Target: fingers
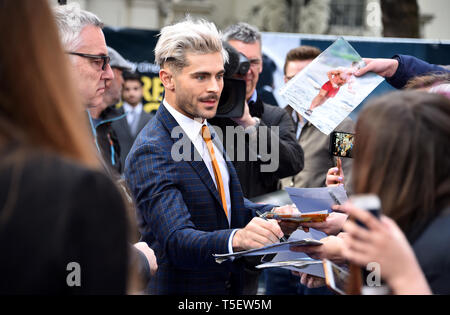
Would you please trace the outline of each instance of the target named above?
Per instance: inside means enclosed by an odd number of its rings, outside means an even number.
[[[337,174],[342,177],[343,177],[342,162],[340,157],[338,157],[337,160],[337,170],[338,168]]]
[[[371,260],[372,259],[368,259],[366,254],[356,251],[350,247],[346,247],[348,248],[343,249],[342,253],[345,258],[355,264],[361,266],[367,266],[367,265]]]
[[[301,226],[304,228],[313,228],[319,230],[325,229],[327,226],[326,220],[325,222],[315,222],[301,223]]]
[[[320,254],[320,249],[318,248],[322,246],[290,246],[289,250],[296,252],[301,252],[306,254],[312,258],[317,259],[320,257],[319,252]]]
[[[300,283],[308,287],[309,288],[316,288],[320,287],[324,285],[324,283],[323,279],[310,275],[304,273],[300,273],[301,275],[300,279]]]
[[[343,184],[343,177],[338,175],[327,175],[327,184],[330,185],[334,185]]]
[[[301,273],[300,281],[302,285],[308,286],[307,285],[308,275],[304,273]]]
[[[326,186],[335,186],[339,184],[343,184],[343,180],[344,180],[343,176],[340,174],[338,173],[340,172],[338,167],[333,167],[328,170],[326,178]]]
[[[281,214],[294,214],[299,213],[299,211],[295,205],[296,204],[289,204],[291,205],[287,205],[280,207],[278,207],[273,210],[274,213]]]
[[[345,207],[344,209],[343,205],[332,205],[331,208],[333,211],[339,214],[346,214]]]
[[[374,61],[373,60],[372,58],[363,58],[363,60],[366,64],[366,66],[356,71],[355,71],[354,75],[357,77],[362,76],[368,72],[372,70],[373,66],[373,63],[372,65],[370,64]]]
[[[327,173],[327,175],[334,175],[338,174],[339,170],[339,168],[337,167],[332,167],[334,168],[330,168]]]
[[[348,214],[365,225],[368,229],[373,230],[382,230],[382,224],[373,214],[366,210],[359,209],[353,206],[350,201],[345,207],[347,211]]]
[[[245,228],[249,233],[248,237],[252,237],[253,240],[263,245],[273,244],[278,242],[280,238],[284,236],[282,231],[276,220],[266,220],[259,218],[254,218]]]
[[[367,241],[371,239],[371,233],[370,231],[359,226],[355,223],[354,222],[349,220],[344,225],[343,230],[348,233],[352,237],[362,241]]]

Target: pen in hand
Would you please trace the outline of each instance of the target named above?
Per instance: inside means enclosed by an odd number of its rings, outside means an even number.
[[[267,221],[269,220],[261,213],[262,212],[257,211],[256,210],[256,214],[261,218]],[[280,238],[281,243],[282,242],[286,242],[287,240],[285,236],[284,236]]]

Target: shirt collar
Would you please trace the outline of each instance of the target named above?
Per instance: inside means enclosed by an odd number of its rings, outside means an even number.
[[[248,101],[249,103],[252,102],[256,102],[257,100],[257,93],[256,89],[255,89],[252,95]]]
[[[140,103],[134,107],[129,104],[130,103],[124,102],[123,105],[125,113],[132,111],[134,111],[139,114],[141,113],[143,107],[142,103]]]
[[[207,121],[205,118],[202,123],[201,118],[192,119],[179,112],[174,108],[164,99],[163,104],[165,107],[174,118],[187,135],[191,141],[195,141],[197,137],[201,135],[201,129],[203,125],[207,125]]]

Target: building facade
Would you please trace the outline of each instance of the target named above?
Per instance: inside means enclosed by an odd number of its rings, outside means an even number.
[[[79,2],[82,8],[96,13],[108,26],[158,30],[162,27],[181,19],[187,14],[196,17],[202,17],[215,22],[218,27],[222,29],[241,20],[258,26],[262,31],[273,32],[367,36],[377,37],[382,36],[381,10],[378,0],[240,0],[67,0],[67,2]],[[418,0],[422,23],[421,32],[422,38],[431,39],[450,39],[450,22],[447,15],[450,10],[450,0]],[[58,0],[49,0],[52,5],[56,4]]]

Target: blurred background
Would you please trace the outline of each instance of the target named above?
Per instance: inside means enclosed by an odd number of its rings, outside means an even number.
[[[143,102],[145,111],[150,112],[158,109],[164,90],[158,75],[159,68],[155,65],[153,52],[159,31],[162,27],[180,20],[187,14],[214,22],[220,30],[232,24],[243,21],[257,26],[262,32],[263,70],[258,82],[257,91],[267,103],[284,107],[287,102],[277,94],[283,84],[283,69],[286,53],[291,49],[300,45],[312,45],[324,50],[342,35],[362,57],[381,58],[390,58],[396,54],[413,55],[433,64],[448,65],[450,53],[450,0],[199,0],[47,0],[52,4],[78,2],[82,8],[98,15],[106,25],[104,31],[107,43],[133,64],[134,70],[140,73],[144,86]],[[385,82],[372,92],[369,96],[350,116],[355,119],[366,101],[372,97],[384,93],[392,88]]]
[[[67,0],[67,2],[79,2],[82,8],[91,11],[96,14],[109,26],[147,29],[157,30],[164,26],[180,19],[188,12],[193,16],[200,16],[214,22],[220,29],[239,21],[245,21],[259,27],[261,31],[318,34],[368,36],[377,36],[435,39],[450,39],[449,15],[450,9],[450,1],[446,0],[244,0],[85,0]],[[48,0],[52,4],[57,4],[59,0]]]

